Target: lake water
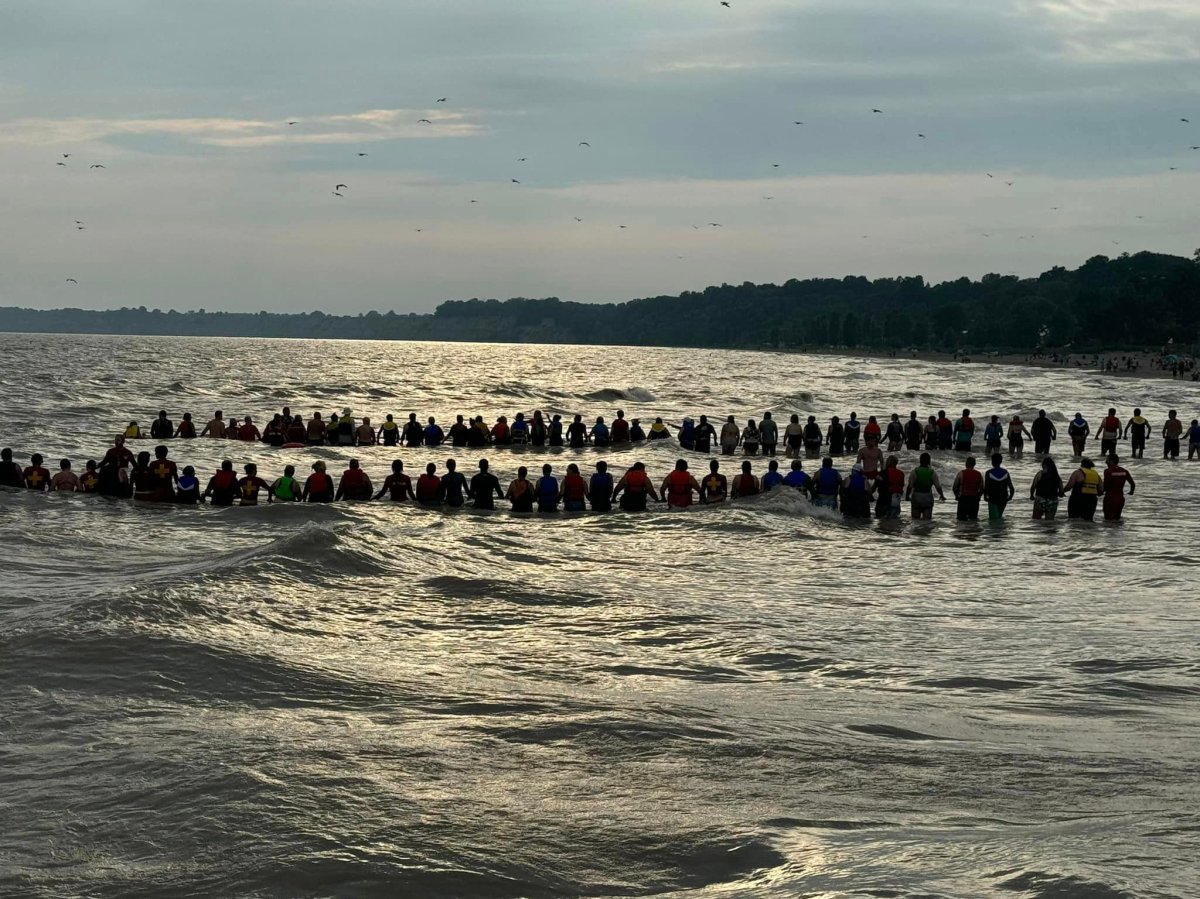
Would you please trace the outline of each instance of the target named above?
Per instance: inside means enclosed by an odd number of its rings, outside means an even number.
[[[950,504],[938,504],[933,522],[848,522],[782,493],[715,509],[545,518],[372,504],[211,509],[154,508],[81,496],[0,493],[0,895],[52,897],[203,896],[456,896],[1179,897],[1200,895],[1200,663],[1196,532],[1199,464],[1161,462],[1155,438],[1145,460],[1126,463],[1139,484],[1122,524],[1029,521],[1026,496],[1035,458],[1010,462],[1019,493],[1004,523],[957,524]],[[201,425],[215,408],[260,420],[286,403],[306,416],[348,406],[373,418],[532,411],[631,417],[833,415],[949,411],[1098,416],[1139,405],[1157,426],[1172,407],[1188,422],[1200,412],[1196,385],[1057,370],[673,349],[2,335],[0,444],[49,459],[98,457],[128,420],[191,411]],[[349,449],[284,450],[200,440],[173,442],[172,456],[206,476],[227,454],[275,478],[289,461],[303,474],[317,457],[339,473]],[[606,451],[495,449],[488,454],[503,482],[522,464],[609,459],[618,472],[640,458],[658,481],[681,451],[673,444]],[[448,450],[354,449],[377,483],[397,454],[411,471]],[[948,486],[960,460],[939,452],[934,463]],[[479,454],[453,451],[469,472]]]

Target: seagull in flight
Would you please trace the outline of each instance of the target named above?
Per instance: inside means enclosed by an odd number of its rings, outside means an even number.
[[[993,175],[990,173],[985,173],[988,178],[990,179],[994,179],[994,175]]]
[[[772,196],[763,196],[762,199],[765,200],[772,200],[775,198]]]
[[[436,102],[441,103],[447,102],[448,97],[437,98]]]
[[[348,190],[348,185],[344,184],[340,184],[336,185],[334,190],[336,191],[344,188]]]
[[[584,220],[578,217],[574,217],[574,220],[578,223],[580,223]]]
[[[776,168],[780,167],[780,164],[772,164],[772,167]]]
[[[917,133],[918,138],[925,139],[926,135],[922,133]]]
[[[872,112],[876,114],[882,114],[883,110],[876,108],[872,108]]]
[[[527,161],[528,157],[522,157],[517,159],[518,162],[523,162]]]
[[[1005,184],[1010,187],[1014,186],[1015,182],[1011,181],[1005,181]]]
[[[1180,121],[1184,123],[1190,123],[1190,120],[1187,118],[1181,118]]]
[[[107,167],[101,164],[92,164],[91,166],[90,164],[90,169],[102,169]]]
[[[81,225],[77,225],[77,230],[86,230],[86,227]]]
[[[519,184],[521,183],[519,180],[515,179],[511,179],[511,182],[515,184]]]
[[[727,8],[731,8],[731,3],[726,0],[720,0],[720,5]]]
[[[1200,150],[1200,146],[1192,146],[1191,149],[1194,150]]]
[[[63,154],[61,154],[63,159],[70,158],[71,154],[67,153]]]
[[[710,222],[708,223],[710,227],[723,227],[723,225],[719,223],[714,222]]]
[[[432,124],[431,120],[424,118],[418,120],[418,123]]]
[[[77,280],[73,278],[67,278],[66,281],[68,283],[73,283],[78,284]]]
[[[365,152],[359,152],[358,151],[357,156],[361,157],[365,157],[369,154]]]
[[[625,225],[618,225],[619,229],[625,229],[628,227]]]
[[[57,162],[56,165],[59,166],[67,166],[67,163],[63,162]]]
[[[589,143],[585,141],[581,141],[578,146],[585,147],[591,147],[590,143]]]
[[[474,204],[478,202],[478,200],[476,199],[472,199],[468,201],[470,202],[468,203]]]
[[[794,121],[794,125],[803,125],[806,124],[802,121]]]
[[[424,230],[420,228],[417,228],[413,230],[416,231],[414,232],[420,233]]]
[[[81,225],[85,223],[81,220],[75,220],[75,224],[77,225]]]
[[[289,126],[293,126],[299,123],[296,121],[288,121],[287,123]]]
[[[333,195],[339,197],[345,196],[336,190],[332,192]]]

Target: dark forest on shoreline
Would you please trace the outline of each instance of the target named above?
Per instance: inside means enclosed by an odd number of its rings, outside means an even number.
[[[139,335],[421,340],[676,346],[707,348],[861,347],[866,348],[985,349],[1016,352],[1068,347],[1082,351],[1194,345],[1200,338],[1200,259],[1144,252],[1115,258],[1095,256],[1073,271],[1057,266],[1034,278],[994,274],[930,284],[920,277],[789,280],[783,284],[720,285],[696,292],[603,304],[564,302],[555,298],[447,301],[430,314],[364,313],[360,314],[176,311],[141,307],[102,311],[74,309],[39,310],[0,306],[0,331]]]

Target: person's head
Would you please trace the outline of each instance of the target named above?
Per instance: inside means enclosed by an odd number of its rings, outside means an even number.
[[[355,459],[350,459],[348,463],[348,467],[352,470],[359,469],[359,460]]]
[[[580,414],[575,414],[573,420],[576,423],[581,423],[582,419],[582,415]]]
[[[688,462],[684,459],[678,459],[675,467],[677,471],[687,471],[688,467]]]
[[[244,423],[247,425],[252,425],[252,420],[251,416],[247,415],[244,419]]]
[[[137,464],[143,468],[149,465],[151,454],[147,451],[138,452],[137,459]]]
[[[452,458],[446,460],[445,464],[446,470],[453,473],[456,469],[456,460]]]
[[[624,419],[625,412],[619,408],[616,412],[616,419]]]
[[[944,410],[938,410],[937,414],[938,418],[944,418],[946,414]]]
[[[709,462],[710,471],[714,474],[718,472],[719,468],[719,464],[718,460],[714,459]]]
[[[741,467],[743,474],[749,475],[752,471],[752,462],[748,461],[743,461]]]
[[[1119,466],[1119,456],[1114,453],[1108,455],[1107,459],[1107,463],[1108,467],[1113,468]]]
[[[89,459],[86,463],[85,467],[88,472],[94,472],[97,467],[97,462],[93,459]],[[194,470],[189,465],[185,470],[185,475],[190,470],[194,476]]]
[[[552,422],[560,422],[561,420],[561,415],[559,414],[554,414],[552,418]]]
[[[771,420],[772,418],[772,413],[768,411],[767,411],[763,413],[763,420]]]
[[[704,424],[707,423],[707,419],[706,415],[702,414],[699,416],[699,420],[700,424]]]
[[[877,420],[876,416],[872,415],[868,417],[868,422],[873,424],[877,424]]]
[[[232,472],[233,470],[233,464],[231,460],[223,460],[221,464],[221,471]]]
[[[792,460],[791,465],[791,471],[798,471],[802,470],[802,461],[798,458]]]
[[[456,416],[456,424],[464,424],[464,417],[461,413]],[[390,415],[389,418],[390,420]]]
[[[543,476],[549,476],[552,471],[552,466],[548,463],[543,465],[542,470]]]
[[[65,471],[69,471],[71,468],[71,463],[69,459],[64,458],[60,460],[60,470]]]
[[[318,422],[323,421],[323,415],[319,412],[313,412],[313,420]]]
[[[345,407],[342,411],[342,417],[349,418],[353,415],[352,411],[349,407]]]
[[[580,473],[577,463],[570,463],[567,470],[569,474],[579,475]]]
[[[526,478],[528,473],[526,466],[519,466],[517,473],[517,477],[522,480]]]
[[[963,418],[971,416],[970,415],[970,410],[966,408],[964,408],[962,414]]]
[[[247,463],[244,467],[245,474],[249,477],[254,477],[257,473],[257,469],[256,464],[252,463]]]
[[[1002,454],[998,453],[994,453],[991,457],[991,461],[993,468],[1000,468],[1003,462],[1003,458]]]
[[[968,469],[974,469],[976,466],[976,458],[973,456],[968,456],[965,461],[965,464]]]
[[[931,464],[931,455],[927,452],[922,452],[919,457],[919,462],[920,466],[927,467]]]
[[[898,467],[898,457],[894,455],[889,455],[886,459],[885,463],[885,467],[889,469]]]
[[[164,410],[160,410],[158,414],[158,419],[162,420],[167,418],[167,412]]]
[[[10,462],[12,459],[12,452],[11,448],[3,448],[0,452],[0,459],[6,462]]]
[[[1080,464],[1081,468],[1088,469],[1094,469],[1094,464],[1093,460],[1087,457],[1082,457]]]
[[[480,459],[478,465],[478,467],[481,473],[487,473],[489,467],[489,463],[487,459]]]
[[[391,469],[394,474],[401,474],[403,470],[403,462],[398,459],[391,462]]]
[[[1168,419],[1175,419],[1177,416],[1177,411],[1172,409],[1168,413]]]
[[[417,417],[415,412],[413,412],[409,414],[409,421],[414,423],[417,421]]]
[[[312,470],[317,473],[324,473],[326,470],[326,464],[323,460],[319,460],[314,462],[312,466]]]
[[[1116,414],[1116,409],[1110,407],[1108,410],[1108,415],[1111,416],[1115,416]]]
[[[992,415],[990,419],[991,423],[999,423],[999,416],[997,415]]]
[[[822,459],[822,468],[833,468],[833,461],[832,457],[827,456]]]
[[[1136,407],[1133,411],[1134,416],[1140,416],[1141,414],[1141,409]]]
[[[735,419],[733,415],[729,415],[727,418],[727,422],[732,424],[735,423]]]
[[[807,423],[810,424],[814,424],[816,421],[816,416],[814,415],[809,415],[807,419]]]
[[[191,413],[184,413],[182,417],[183,421],[188,422],[192,421],[192,417]]]
[[[790,417],[790,422],[794,424],[799,424],[799,418],[798,414],[792,414]]]
[[[1038,418],[1044,418],[1046,417],[1046,413],[1044,409],[1040,409],[1038,412]]]
[[[195,477],[195,470],[193,466],[189,465],[184,467],[183,474],[186,477]],[[94,461],[89,461],[88,466],[87,465],[89,471],[94,468]]]
[[[899,420],[899,415],[895,413],[892,413],[890,417],[892,422],[898,422]]]
[[[281,415],[277,413],[272,416],[272,423],[276,425],[281,424]]]
[[[436,464],[431,462],[426,465],[426,471],[427,475],[434,475],[436,470]]]
[[[849,416],[849,420],[857,421],[857,413],[854,411],[852,411]]]
[[[124,435],[117,435],[114,442],[116,447],[119,448],[123,447],[125,443],[125,439]]]
[[[289,478],[294,477],[295,473],[295,466],[290,464],[285,466],[284,472],[284,476]]]
[[[606,461],[598,461],[595,466],[597,471],[602,474],[606,472],[608,467]]]
[[[216,410],[213,417],[217,420],[223,420],[223,410]]]
[[[838,416],[834,415],[831,419],[831,423],[835,425],[839,424],[840,420]]]
[[[435,417],[433,416],[429,416],[427,422],[428,425],[435,425]]]
[[[1195,427],[1199,425],[1200,425],[1200,419],[1193,419],[1191,422],[1191,426]]]
[[[663,424],[662,418],[660,417],[656,417],[655,420],[655,424],[659,424],[659,425]]]
[[[768,463],[768,470],[771,472],[778,472],[778,461],[772,458]]]
[[[913,421],[917,420],[917,413],[915,410],[910,412],[910,420],[914,420]]]
[[[515,416],[515,420],[519,422],[524,421],[525,417],[523,412],[517,412]]]
[[[928,423],[932,424],[936,424],[936,416],[932,415],[931,414],[928,418]]]
[[[368,417],[364,417],[362,421],[362,425],[369,427],[371,424],[371,419]]]
[[[604,425],[605,423],[603,416],[598,416],[596,419],[596,424],[599,425]]]
[[[156,458],[161,460],[166,458],[168,454],[168,447],[164,445],[160,445],[155,447],[154,453]]]
[[[1083,418],[1082,413],[1077,411],[1075,414],[1075,419],[1078,420],[1082,420]]]

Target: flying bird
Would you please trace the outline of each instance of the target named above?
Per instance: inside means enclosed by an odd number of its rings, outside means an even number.
[[[731,3],[726,0],[720,0],[720,5],[727,8],[731,8]]]
[[[628,227],[625,225],[618,225],[619,229],[625,229]]]
[[[926,135],[922,133],[918,133],[917,136],[922,139],[926,138]]]
[[[446,102],[448,98],[446,97],[442,97],[444,98],[438,98],[435,102],[442,103]]]
[[[881,114],[883,113],[882,109],[874,108],[873,107],[872,112],[876,114]]]
[[[78,283],[76,279],[72,278],[67,278],[66,281],[68,283]]]
[[[1008,186],[1013,187],[1015,182],[1011,181],[1005,181],[1004,183]]]
[[[75,224],[77,225],[81,225],[85,223],[81,220],[75,220]]]
[[[714,222],[710,222],[708,226],[715,227],[723,227],[723,225],[719,223]]]
[[[90,164],[90,169],[102,169],[107,167],[101,164],[92,164],[91,166]]]
[[[344,195],[336,191],[331,192],[335,196],[339,197],[343,197]]]
[[[424,118],[418,120],[418,123],[421,123],[432,124],[431,120]]]
[[[1194,150],[1200,150],[1200,146],[1192,146],[1191,149]]]
[[[583,221],[582,219],[578,217],[574,217],[574,219],[577,223],[581,223]]]
[[[763,196],[762,199],[765,200],[772,200],[775,198],[772,196]]]
[[[344,188],[348,190],[348,185],[344,184],[340,184],[336,185],[334,190],[336,191]]]
[[[522,157],[517,159],[518,162],[523,162],[527,161],[527,157]]]
[[[419,228],[414,229],[414,231],[418,233],[419,233],[423,231],[423,229]]]
[[[361,157],[365,157],[369,155],[368,154],[364,152],[359,152],[358,151],[357,156]]]
[[[471,199],[469,202],[472,204],[474,204],[478,202],[476,199]]]
[[[56,165],[59,166],[64,166],[64,168],[67,164],[68,163],[61,162],[57,162]]]
[[[1184,123],[1190,123],[1190,120],[1187,118],[1181,118],[1180,121]]]
[[[989,179],[993,179],[994,177],[995,176],[990,173],[985,173],[986,175]]]
[[[802,121],[794,121],[794,125],[803,125],[806,124]]]
[[[583,141],[579,143],[579,146],[584,147],[591,147],[590,143],[586,142],[587,141]]]
[[[68,153],[64,154],[61,154],[63,159],[68,158],[72,155]]]
[[[86,230],[86,227],[81,225],[77,225],[77,230]]]
[[[299,123],[296,121],[288,121],[287,123],[289,126],[293,126]]]
[[[521,183],[519,180],[515,179],[511,179],[511,182],[515,184],[519,184]]]
[[[772,167],[776,168],[780,167],[780,164],[772,164]]]

